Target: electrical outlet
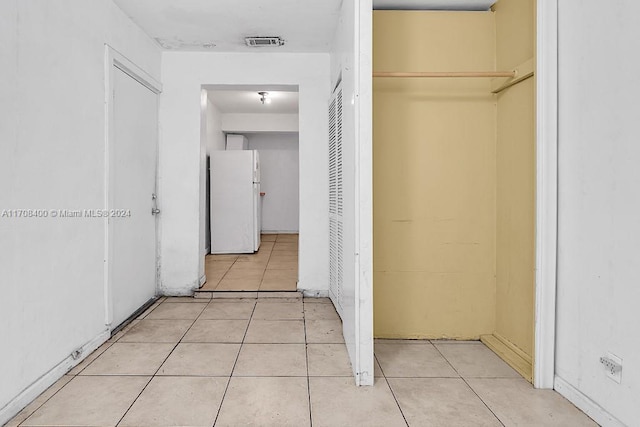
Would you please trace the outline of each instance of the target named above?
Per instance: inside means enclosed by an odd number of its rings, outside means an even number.
[[[601,357],[600,360],[601,364],[605,367],[606,376],[618,383],[621,383],[622,359],[611,353],[607,353],[607,357]]]

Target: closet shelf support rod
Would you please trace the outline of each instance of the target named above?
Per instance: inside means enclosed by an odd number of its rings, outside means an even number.
[[[478,72],[373,72],[373,77],[388,77],[411,78],[474,78],[478,77],[493,78],[500,77],[513,78],[517,75],[515,71],[482,71]]]

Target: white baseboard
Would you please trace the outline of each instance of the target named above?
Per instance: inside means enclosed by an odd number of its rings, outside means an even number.
[[[81,356],[74,360],[71,355],[47,372],[25,389],[0,410],[0,425],[4,425],[16,415],[25,407],[73,368],[84,360],[90,354],[110,338],[110,330],[105,330],[80,348]]]
[[[202,278],[200,277],[191,283],[178,288],[179,287],[167,287],[162,284],[158,285],[158,295],[168,297],[189,296],[193,296],[195,291],[201,287],[201,282]]]
[[[554,384],[554,389],[599,424],[605,427],[625,427],[625,425],[595,402],[581,392],[566,381],[555,375]]]
[[[159,289],[159,296],[170,297],[189,297],[194,295],[195,290],[199,290],[199,287],[194,288],[191,287],[187,288],[176,289],[172,288],[168,289],[164,288]]]
[[[304,297],[309,298],[328,298],[329,296],[329,291],[327,290],[313,290],[303,289],[297,288],[298,292],[302,292]]]
[[[200,277],[199,282],[200,286],[198,287],[202,287],[205,284],[206,280],[206,274],[204,274]]]

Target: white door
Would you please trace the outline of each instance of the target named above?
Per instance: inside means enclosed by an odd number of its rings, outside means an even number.
[[[344,320],[344,249],[343,218],[344,202],[343,179],[342,109],[342,89],[339,85],[331,100],[329,108],[329,235],[329,260],[330,283],[329,290],[330,297],[337,311]]]
[[[111,326],[113,330],[156,294],[156,215],[151,212],[155,208],[158,126],[158,95],[121,70],[114,66],[112,84],[112,115],[109,163],[109,254],[109,285],[112,311]]]
[[[343,322],[343,333],[357,385],[372,385],[374,378],[372,311],[372,299],[363,289],[359,261],[360,244],[356,230],[359,225],[356,219],[360,204],[357,194],[358,180],[356,176],[356,168],[359,160],[355,142],[357,138],[355,131],[355,108],[352,103],[343,100],[353,98],[347,95],[353,90],[340,83],[331,98],[329,108],[329,272],[330,279],[329,295]]]

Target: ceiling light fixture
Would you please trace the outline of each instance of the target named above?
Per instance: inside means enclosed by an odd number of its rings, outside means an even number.
[[[269,93],[264,91],[259,92],[258,93],[260,96],[260,100],[262,103],[263,104],[269,104],[271,103],[271,99]]]

